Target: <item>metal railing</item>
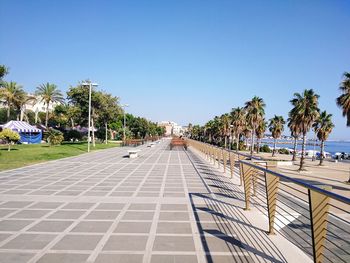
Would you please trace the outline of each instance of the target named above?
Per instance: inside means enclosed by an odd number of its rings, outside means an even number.
[[[231,173],[231,177],[235,175],[240,177],[240,181],[244,188],[245,202],[245,210],[249,210],[252,205],[266,215],[268,222],[268,233],[273,235],[276,231],[313,258],[314,262],[350,262],[350,199],[332,192],[330,186],[318,185],[312,185],[300,180],[276,172],[276,163],[264,161],[246,154],[238,153],[201,142],[188,139],[188,144],[203,153],[207,159],[215,165],[222,166],[225,172],[228,168]],[[234,174],[234,169],[238,169],[239,173]]]

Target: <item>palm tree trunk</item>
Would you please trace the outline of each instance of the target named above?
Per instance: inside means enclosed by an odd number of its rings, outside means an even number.
[[[257,154],[259,154],[260,150],[260,140],[261,139],[257,138]]]
[[[10,119],[10,105],[8,105],[7,110],[7,121],[11,120]]]
[[[324,142],[322,139],[321,144],[320,158],[320,162],[319,165],[321,166],[323,164],[324,154]]]
[[[300,171],[304,170],[304,166],[305,150],[306,138],[306,134],[303,134],[302,149],[300,163],[299,171]]]
[[[238,154],[239,148],[239,138],[240,134],[237,134],[236,139],[236,151]]]
[[[278,139],[274,138],[274,146],[272,156],[275,156],[276,148],[276,140]]]
[[[227,137],[225,134],[224,139],[224,147],[226,150],[227,146]]]
[[[73,130],[74,126],[74,122],[73,118],[70,118],[71,122],[71,127]]]
[[[95,140],[94,125],[94,120],[95,119],[91,118],[92,133],[92,144],[94,148],[95,146]]]
[[[20,121],[23,121],[24,115],[24,110],[22,106],[20,109]]]
[[[108,142],[108,133],[107,135],[108,131],[107,126],[107,121],[105,124],[105,144],[109,143]]]
[[[297,141],[297,137],[294,137],[294,141],[293,154],[292,161],[295,161],[296,159],[296,155]]]
[[[35,114],[35,123],[39,122],[38,121],[38,109],[36,109]]]
[[[48,127],[48,123],[49,109],[49,103],[47,103],[46,110],[46,116],[45,125],[47,129]]]
[[[251,146],[250,155],[252,156],[253,155],[254,147],[254,140],[255,128],[253,128],[251,138]]]

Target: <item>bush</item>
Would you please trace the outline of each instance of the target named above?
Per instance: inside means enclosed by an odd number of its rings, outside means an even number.
[[[75,130],[68,130],[70,131],[65,131],[64,134],[64,140],[67,141],[71,141],[72,139],[75,140],[82,140],[83,136],[79,131]]]
[[[272,153],[270,152],[272,152],[268,145],[264,145],[260,147],[260,152]]]
[[[283,154],[290,154],[289,150],[284,148],[281,149],[280,150],[279,148],[278,153]]]
[[[50,145],[60,145],[64,139],[63,133],[57,130],[50,128],[48,132],[48,138],[47,138]]]
[[[11,149],[11,144],[19,141],[20,139],[20,135],[16,132],[6,128],[6,129],[0,132],[0,139],[4,141],[7,145],[8,143],[8,151],[12,150]]]

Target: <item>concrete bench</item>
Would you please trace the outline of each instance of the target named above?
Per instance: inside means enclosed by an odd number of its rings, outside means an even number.
[[[130,150],[128,151],[129,157],[130,158],[137,158],[138,156],[138,152],[140,152],[140,150]]]

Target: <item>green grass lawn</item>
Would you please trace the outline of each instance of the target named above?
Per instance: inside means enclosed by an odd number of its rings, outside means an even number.
[[[0,148],[0,171],[21,167],[33,164],[67,157],[74,156],[87,152],[87,142],[79,142],[77,143],[64,143],[58,146],[50,146],[46,144],[18,145],[12,146],[10,152],[7,151],[7,146],[1,145]],[[110,143],[108,144],[96,144],[95,148],[91,146],[91,151],[97,150],[120,146],[114,143]]]

